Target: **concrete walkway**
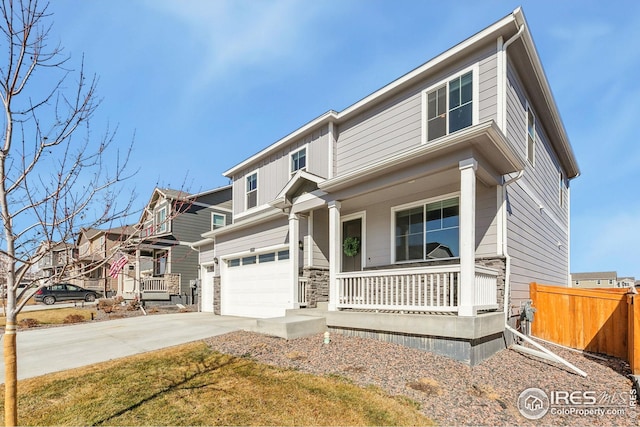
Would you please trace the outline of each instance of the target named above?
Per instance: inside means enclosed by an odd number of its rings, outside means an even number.
[[[19,330],[17,337],[18,359],[18,380],[99,363],[110,360],[200,340],[238,330],[252,330],[256,324],[256,319],[219,316],[210,313],[176,313],[172,314],[141,316],[106,321],[32,330]],[[4,362],[0,356],[0,383],[4,383]]]

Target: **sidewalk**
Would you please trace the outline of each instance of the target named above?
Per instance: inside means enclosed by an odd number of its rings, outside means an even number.
[[[106,321],[30,330],[19,330],[17,337],[18,369],[18,379],[30,378],[46,374],[84,366],[199,340],[238,330],[251,329],[256,325],[256,319],[219,316],[209,313],[176,313],[158,315],[140,316]],[[0,383],[4,383],[4,361],[0,357]]]

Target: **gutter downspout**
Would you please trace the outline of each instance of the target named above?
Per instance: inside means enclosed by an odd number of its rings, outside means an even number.
[[[572,364],[531,339],[531,338],[521,333],[508,324],[510,309],[509,310],[510,290],[511,258],[508,254],[506,216],[503,214],[503,255],[505,258],[505,288],[504,305],[505,329],[525,341],[537,348],[539,351],[534,350],[518,345],[512,346],[516,351],[520,351],[528,354],[546,359],[550,359],[560,363],[568,367],[583,377],[588,377],[586,373]],[[502,187],[503,195],[503,201],[507,201],[507,186],[519,180],[524,174],[524,170],[520,170],[516,176],[504,182]]]
[[[588,376],[585,372],[570,363],[534,341],[529,337],[519,332],[508,324],[509,316],[511,258],[508,253],[507,234],[507,226],[506,215],[503,215],[502,225],[503,229],[502,243],[503,245],[502,252],[505,259],[505,282],[504,305],[505,329],[537,348],[540,351],[532,350],[521,346],[513,347],[518,351],[522,351],[535,356],[556,361],[568,367],[583,377]],[[506,67],[507,63],[506,51],[507,47],[520,37],[524,31],[525,25],[521,24],[517,33],[503,44],[501,50],[503,68],[501,77],[502,81],[502,109],[506,110],[506,84],[507,76]],[[507,198],[507,186],[517,181],[524,176],[524,170],[520,170],[516,176],[505,181],[502,186],[502,195],[503,205],[502,209],[506,209],[505,205]],[[502,114],[500,126],[506,136],[506,111]]]

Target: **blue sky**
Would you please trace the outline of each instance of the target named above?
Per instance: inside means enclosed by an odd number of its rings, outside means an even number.
[[[155,185],[186,188],[195,192],[227,184],[222,172],[330,109],[339,111],[522,6],[583,174],[571,182],[571,271],[617,271],[619,275],[640,277],[640,139],[635,127],[640,120],[640,87],[635,80],[640,70],[640,1],[458,1],[362,0],[290,1],[56,0],[49,6],[53,16],[52,41],[59,41],[76,65],[84,53],[86,69],[100,77],[98,95],[104,99],[92,126],[96,131],[117,123],[123,146],[136,134],[133,161],[141,170],[131,182],[144,205]]]

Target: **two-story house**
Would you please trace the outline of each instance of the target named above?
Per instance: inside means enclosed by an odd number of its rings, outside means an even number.
[[[517,10],[340,112],[329,111],[223,173],[233,181],[233,224],[202,235],[215,241],[214,257],[219,266],[211,283],[222,315],[269,317],[284,316],[287,310],[303,307],[327,306],[326,325],[335,332],[376,337],[442,353],[473,364],[504,347],[505,322],[514,323],[522,302],[529,298],[528,286],[531,281],[567,286],[569,281],[569,184],[580,172],[522,10]]]
[[[38,278],[50,278],[56,281],[66,280],[67,278],[72,276],[74,259],[75,259],[75,248],[73,244],[64,242],[42,242],[36,251],[36,256],[38,260],[33,269],[33,274]]]
[[[117,293],[118,278],[109,277],[109,271],[113,262],[117,261],[116,257],[121,248],[131,237],[135,230],[134,226],[124,226],[107,229],[82,228],[76,240],[76,257],[74,267],[75,273],[72,282],[84,288],[98,291],[104,295],[109,296]]]
[[[212,224],[230,223],[232,219],[231,185],[193,194],[178,190],[155,188],[142,214],[137,227],[140,231],[138,238],[128,250],[129,262],[122,272],[118,294],[127,299],[137,298],[148,301],[190,304],[195,302],[197,280],[199,276],[199,251],[192,245],[201,238],[201,234],[212,229]]]

